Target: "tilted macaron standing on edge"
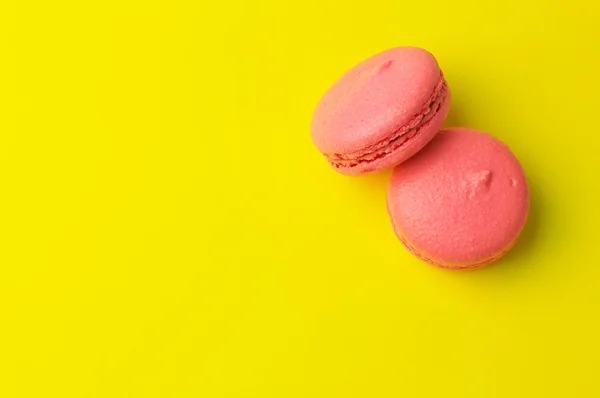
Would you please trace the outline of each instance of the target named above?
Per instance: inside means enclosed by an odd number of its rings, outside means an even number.
[[[357,175],[391,168],[412,156],[427,144],[441,128],[449,110],[450,94],[447,84],[434,56],[423,49],[412,47],[398,47],[380,53],[355,66],[343,75],[324,95],[315,109],[311,125],[311,134],[314,144],[327,158],[330,164],[339,172],[348,175]]]
[[[478,268],[499,259],[513,246],[525,224],[529,209],[529,189],[523,169],[508,147],[492,136],[478,131],[460,128],[444,129],[420,152],[393,170],[387,196],[388,211],[397,236],[413,254],[425,261],[443,268],[458,269]]]

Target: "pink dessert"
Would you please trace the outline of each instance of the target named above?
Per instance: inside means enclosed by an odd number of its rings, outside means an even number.
[[[388,211],[396,234],[404,245],[419,258],[436,266],[453,269],[477,268],[489,264],[504,255],[515,243],[526,222],[529,209],[529,191],[527,181],[521,165],[506,145],[490,135],[470,129],[455,128],[443,130],[420,152],[393,170],[387,196]]]
[[[311,135],[314,143],[338,172],[349,175],[355,175],[387,169],[404,161],[416,153],[432,139],[442,126],[449,110],[450,93],[446,82],[434,56],[423,49],[412,47],[398,47],[380,53],[355,66],[340,78],[325,94],[317,106],[311,124]]]

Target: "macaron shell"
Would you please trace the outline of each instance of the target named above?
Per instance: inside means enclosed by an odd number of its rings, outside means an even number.
[[[449,111],[450,105],[450,94],[449,90],[446,99],[442,104],[436,115],[422,128],[418,131],[416,135],[404,143],[398,148],[386,156],[371,162],[360,164],[352,168],[342,168],[336,169],[343,174],[353,176],[389,169],[403,162],[411,157],[428,144],[436,134],[440,131]]]
[[[440,79],[441,73],[438,65],[433,55],[423,49],[412,47],[398,47],[380,53],[355,66],[340,78],[325,94],[315,109],[311,125],[311,136],[317,148],[323,153],[347,153],[360,150],[383,139],[409,121],[420,110]]]
[[[511,248],[526,223],[529,206],[529,189],[522,167],[507,146],[492,136],[473,130],[456,128],[443,130],[420,152],[393,170],[388,191],[388,209],[395,230],[400,240],[416,254],[431,263],[448,268],[471,268],[485,265],[499,258]]]

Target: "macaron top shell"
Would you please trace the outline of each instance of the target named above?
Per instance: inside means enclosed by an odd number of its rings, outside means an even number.
[[[316,146],[323,154],[351,153],[383,140],[395,131],[410,122],[421,110],[442,78],[440,69],[434,56],[423,49],[412,47],[398,47],[380,53],[355,66],[340,78],[323,96],[314,113],[311,125],[311,135]]]
[[[529,189],[523,169],[508,147],[492,136],[478,131],[460,128],[443,130],[420,152],[393,170],[388,192],[388,209],[396,233],[405,245],[419,257],[436,265],[449,268],[475,268],[496,260],[512,247],[526,222],[529,208]]]

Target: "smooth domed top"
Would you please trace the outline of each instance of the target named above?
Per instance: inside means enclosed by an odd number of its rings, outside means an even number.
[[[522,167],[507,146],[490,135],[473,130],[457,128],[443,130],[420,152],[404,163],[394,169],[388,191],[388,208],[397,234],[427,259],[445,264],[475,264],[492,259],[502,254],[513,244],[525,224],[529,208],[529,189]]]

